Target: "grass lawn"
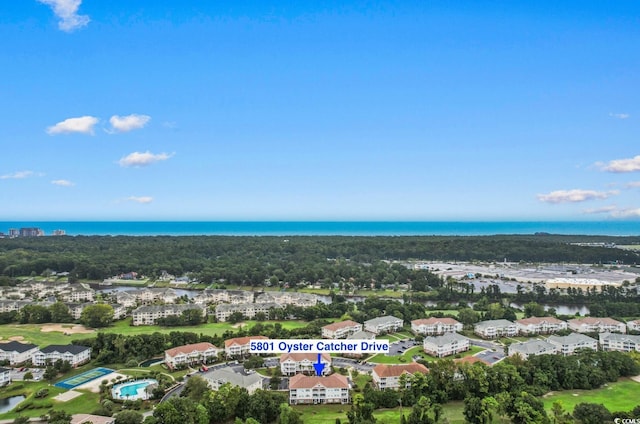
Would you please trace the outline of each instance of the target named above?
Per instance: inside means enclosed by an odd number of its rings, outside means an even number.
[[[321,424],[334,423],[337,417],[344,423],[348,422],[346,414],[350,409],[352,405],[305,405],[303,406],[293,406],[294,410],[302,413],[302,421],[306,424]],[[463,414],[464,406],[462,402],[449,402],[443,406],[443,414],[450,424],[461,424],[465,422]],[[401,409],[399,408],[375,410],[374,415],[378,424],[398,424],[400,421]],[[410,415],[411,407],[406,406],[402,408],[402,413],[406,416]]]
[[[25,342],[29,342],[40,346],[44,346],[52,344],[68,344],[75,339],[84,339],[94,337],[96,333],[64,335],[62,332],[41,332],[41,325],[35,324],[9,324],[0,326],[0,337],[3,340],[16,336],[22,336]],[[148,326],[130,326],[130,319],[118,321],[111,326],[97,331],[108,333],[114,333],[128,335],[150,334],[154,332],[159,332],[165,334],[176,331],[200,333],[211,336],[216,335],[221,336],[226,330],[235,331],[239,330],[229,323],[208,323],[197,326],[170,327]],[[280,323],[283,328],[290,330],[307,326],[309,322],[303,321],[298,321],[288,320],[286,321],[264,321],[263,324],[271,324]],[[259,321],[246,321],[241,324],[250,328]]]
[[[41,381],[39,382],[15,382],[6,391],[3,391],[3,396],[14,396],[20,394],[27,396],[27,399],[19,404],[14,410],[0,415],[0,419],[13,419],[19,415],[31,417],[37,417],[46,413],[49,409],[62,410],[71,414],[82,413],[88,413],[88,404],[90,409],[97,408],[99,399],[99,394],[86,391],[78,390],[82,395],[66,402],[60,402],[53,399],[56,395],[68,391],[64,389],[50,386],[48,382]],[[34,395],[38,390],[45,388],[49,390],[48,395],[42,399],[35,399]],[[16,411],[29,405],[31,407]]]
[[[546,411],[550,411],[553,403],[559,401],[568,412],[572,412],[576,405],[583,402],[590,403],[602,404],[611,411],[629,411],[638,405],[638,400],[640,397],[640,383],[634,381],[627,378],[623,378],[602,388],[593,390],[573,390],[553,392],[544,396],[543,399]]]
[[[432,315],[436,313],[441,313],[447,315],[458,316],[459,311],[455,309],[451,309],[433,310],[429,310],[429,309],[425,311],[427,315],[428,316]]]
[[[371,358],[368,362],[374,363],[391,364],[404,364],[413,362],[412,356],[418,355],[426,361],[431,362],[440,359],[429,355],[424,352],[422,346],[415,346],[405,351],[402,355],[394,356],[388,356],[385,354],[378,354]],[[470,350],[460,354],[461,357],[471,356],[486,349],[476,346],[472,346]],[[441,359],[454,358],[454,356]]]

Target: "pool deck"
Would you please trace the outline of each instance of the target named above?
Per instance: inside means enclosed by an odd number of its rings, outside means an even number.
[[[75,391],[77,389],[82,390],[86,390],[90,391],[94,393],[99,393],[100,389],[101,382],[106,379],[111,383],[111,380],[120,376],[121,380],[125,380],[131,377],[117,372],[114,372],[104,376],[104,378],[98,378],[83,384],[74,388]]]

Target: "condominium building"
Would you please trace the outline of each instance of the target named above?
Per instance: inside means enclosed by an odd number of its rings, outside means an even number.
[[[283,353],[280,357],[280,366],[282,374],[288,376],[300,373],[311,375],[315,375],[315,371],[314,364],[319,362],[324,364],[323,371],[323,375],[328,375],[331,371],[331,356],[327,353]]]
[[[359,332],[363,330],[363,325],[354,321],[350,320],[346,320],[339,322],[333,323],[322,327],[322,337],[325,338],[336,339],[345,338],[355,333]]]
[[[245,355],[250,353],[250,342],[253,340],[269,340],[269,338],[265,336],[248,336],[246,337],[241,337],[225,340],[225,353],[227,357],[233,357]]]
[[[414,362],[409,364],[393,365],[380,364],[374,367],[372,371],[372,377],[374,386],[380,390],[387,389],[391,389],[396,390],[402,388],[400,382],[400,377],[405,374],[408,376],[418,373],[426,374],[430,371],[425,366],[419,363]],[[408,387],[410,385],[408,381],[405,385]]]
[[[629,331],[635,331],[640,332],[640,320],[633,320],[627,322],[627,327]]]
[[[202,342],[200,343],[185,345],[166,350],[165,351],[165,363],[169,369],[174,369],[183,366],[204,364],[216,359],[221,350],[212,344],[207,342]]]
[[[68,362],[71,366],[76,367],[90,360],[91,356],[91,348],[89,347],[77,345],[51,345],[37,351],[33,354],[32,361],[33,365],[38,366],[43,366],[60,360]]]
[[[259,313],[265,314],[266,319],[269,319],[269,314],[271,309],[282,309],[283,305],[275,303],[246,303],[242,304],[220,304],[216,306],[215,313],[216,319],[220,322],[226,322],[232,314],[238,312],[248,319],[253,319]]]
[[[599,333],[599,340],[602,350],[607,351],[620,351],[625,352],[636,351],[640,351],[640,335],[631,335],[615,333]]]
[[[576,350],[588,348],[588,349],[597,350],[598,345],[598,341],[583,334],[576,333],[572,333],[566,336],[557,336],[553,335],[548,337],[547,341],[555,345],[559,353],[565,356],[573,354]]]
[[[441,335],[445,333],[462,331],[463,327],[463,324],[452,318],[440,318],[433,317],[426,319],[419,319],[411,321],[411,326],[412,330],[415,334],[430,335]]]
[[[442,357],[456,354],[470,349],[470,343],[468,338],[456,333],[446,333],[440,336],[429,336],[424,338],[423,344],[423,348],[426,354],[438,357]]]
[[[181,304],[179,305],[152,305],[142,306],[136,309],[132,313],[132,323],[134,326],[145,325],[155,325],[159,319],[166,318],[172,316],[181,316],[183,312],[190,310],[198,310],[204,319],[206,315],[206,308],[200,305],[190,304]]]
[[[395,332],[403,328],[403,320],[399,318],[392,316],[383,316],[381,317],[375,318],[364,322],[364,330],[368,331],[377,335],[379,334],[390,333]]]
[[[626,324],[611,318],[587,317],[573,319],[568,321],[569,329],[581,333],[591,333],[598,332],[596,333],[609,332],[626,333]]]
[[[240,290],[207,289],[206,289],[194,298],[194,302],[200,304],[227,303],[236,304],[253,303],[254,299],[254,292],[250,291]]]
[[[38,346],[34,344],[22,343],[15,341],[11,341],[6,343],[0,343],[0,361],[2,362],[6,361],[13,366],[20,365],[32,359],[33,354],[38,351]]]
[[[517,328],[515,323],[504,319],[500,319],[496,320],[489,320],[480,322],[474,325],[474,333],[484,338],[511,337],[515,336],[517,333]]]
[[[518,354],[524,359],[528,359],[529,356],[545,354],[554,354],[558,353],[558,346],[549,342],[541,340],[530,340],[525,342],[511,344],[508,348],[508,355],[511,356]]]
[[[568,328],[567,322],[558,319],[554,317],[531,317],[522,319],[516,321],[516,327],[519,333],[524,335],[547,334],[554,333]]]
[[[319,298],[315,295],[307,293],[285,292],[264,292],[257,296],[255,300],[256,303],[277,303],[283,305],[292,305],[300,307],[308,307],[315,306],[318,302]]]
[[[3,387],[11,383],[10,373],[11,369],[7,368],[0,367],[0,387]]]
[[[348,404],[350,401],[349,388],[350,388],[348,380],[345,376],[336,373],[326,377],[298,375],[294,376],[289,379],[289,396],[291,405],[302,404]]]
[[[201,375],[207,382],[211,389],[217,391],[225,384],[229,384],[232,386],[237,386],[246,389],[251,396],[257,389],[262,389],[263,381],[263,377],[259,374],[252,370],[247,371],[234,369],[229,367],[224,367],[212,370],[206,372]]]

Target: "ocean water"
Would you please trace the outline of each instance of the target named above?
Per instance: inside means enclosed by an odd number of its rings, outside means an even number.
[[[213,221],[112,221],[0,222],[0,232],[8,233],[10,228],[34,227],[42,228],[46,235],[51,235],[54,230],[65,230],[67,235],[130,235],[134,236],[157,235],[269,235],[274,236],[305,235],[392,236],[425,235],[457,235],[461,236],[482,235],[533,234],[539,232],[555,234],[629,236],[640,236],[640,221],[534,221],[511,222],[507,221],[461,222],[433,221],[420,222],[412,221],[352,221]]]

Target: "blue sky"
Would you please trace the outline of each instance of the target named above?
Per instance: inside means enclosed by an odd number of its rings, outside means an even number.
[[[524,220],[640,219],[640,4],[636,1],[596,2],[431,1],[363,2],[337,1],[169,1],[23,0],[2,2],[0,17],[0,113],[3,125],[0,164],[0,220],[144,219],[269,220]]]

